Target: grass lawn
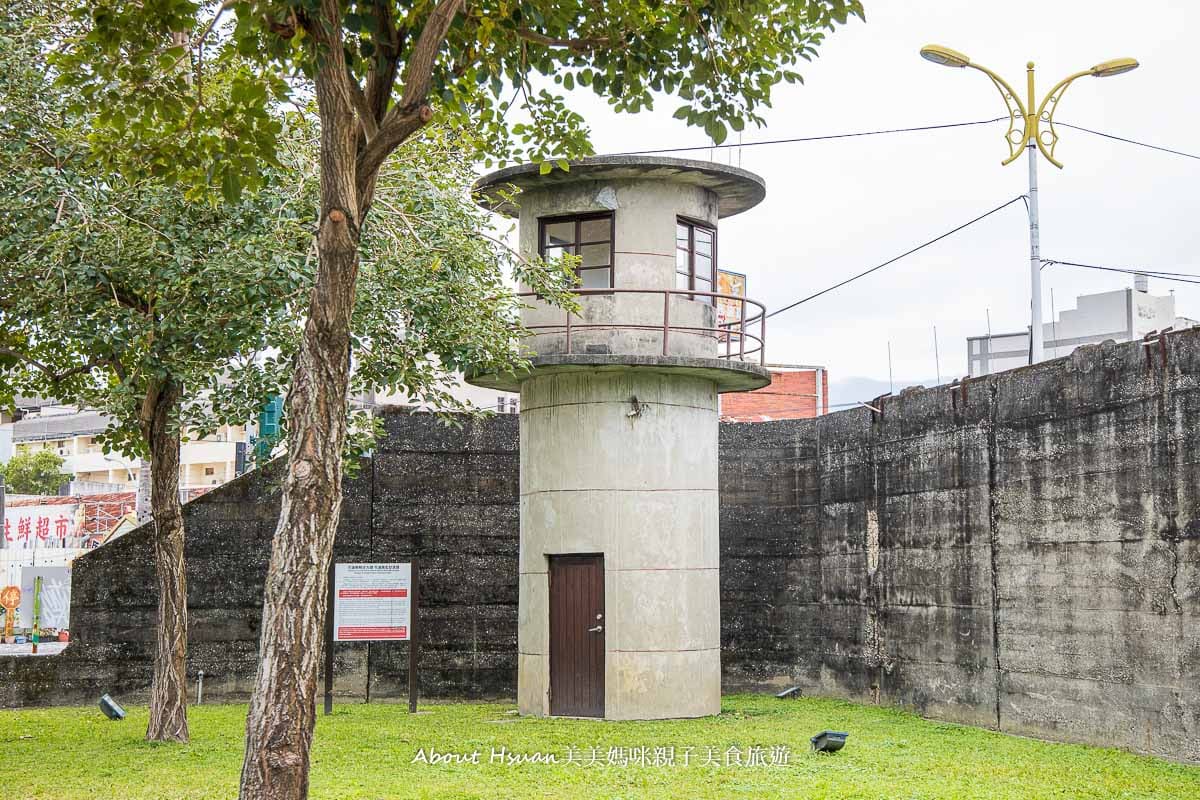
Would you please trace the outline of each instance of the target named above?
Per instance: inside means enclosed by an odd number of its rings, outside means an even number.
[[[310,796],[314,798],[489,798],[655,798],[687,800],[694,798],[1013,798],[1141,798],[1193,800],[1200,797],[1200,769],[1112,750],[1039,742],[966,727],[931,722],[900,711],[818,699],[783,701],[761,696],[726,696],[721,716],[702,720],[634,723],[519,718],[504,704],[428,705],[415,717],[402,704],[342,705],[317,723]],[[109,722],[95,707],[0,711],[0,798],[163,800],[235,797],[240,763],[245,706],[207,705],[190,709],[192,744],[185,746],[144,743],[146,708],[132,707],[125,722]],[[808,736],[826,728],[851,732],[846,749],[835,755],[809,753]],[[560,763],[490,764],[493,748],[524,754],[553,754]],[[414,760],[422,750],[469,755],[478,749],[480,764],[429,764]],[[674,748],[674,765],[653,765],[654,748]],[[755,766],[724,763],[730,747]],[[721,765],[706,764],[711,754]],[[661,762],[671,751],[658,751]]]

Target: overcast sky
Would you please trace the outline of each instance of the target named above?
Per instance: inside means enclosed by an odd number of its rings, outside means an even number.
[[[1131,3],[1126,0],[969,2],[965,0],[867,0],[867,22],[854,22],[830,35],[815,63],[804,67],[805,85],[778,87],[766,128],[744,132],[746,141],[985,119],[1005,114],[1003,102],[983,73],[934,66],[918,56],[920,46],[934,41],[961,51],[1023,90],[1025,62],[1037,62],[1039,95],[1067,74],[1120,55],[1139,59],[1141,69],[1108,79],[1081,78],[1065,95],[1055,119],[1185,151],[1200,152],[1200,92],[1195,79],[1200,3],[1183,0]],[[773,309],[879,263],[1027,190],[1026,159],[1002,168],[1004,124],[826,142],[743,147],[740,164],[767,180],[765,203],[720,225],[722,267],[748,273],[748,293]],[[931,381],[935,373],[932,325],[937,325],[942,380],[967,374],[965,336],[984,333],[989,308],[993,332],[1023,330],[1029,321],[1028,228],[1023,204],[1018,203],[953,237],[860,281],[770,320],[770,361],[826,365],[835,383],[855,377],[888,380],[887,342],[891,341],[896,382]],[[1057,154],[1065,169],[1039,163],[1043,257],[1095,264],[1200,273],[1200,162],[1062,129]],[[598,153],[704,144],[704,134],[670,118],[678,103],[669,100],[636,118],[613,113],[595,97],[578,94],[576,106],[588,119]],[[1054,266],[1043,271],[1044,310],[1074,308],[1076,295],[1127,287],[1133,276]],[[1151,280],[1154,295],[1175,289],[1178,314],[1200,318],[1200,286]],[[686,155],[708,159],[708,150]]]

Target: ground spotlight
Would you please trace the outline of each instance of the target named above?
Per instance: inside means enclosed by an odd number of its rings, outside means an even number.
[[[813,751],[832,753],[841,750],[844,746],[849,733],[845,732],[839,732],[826,730],[810,738]]]
[[[125,710],[114,700],[108,694],[104,694],[100,699],[99,706],[103,713],[111,720],[123,720],[126,715]]]

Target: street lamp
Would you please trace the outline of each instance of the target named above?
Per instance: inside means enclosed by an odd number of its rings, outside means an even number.
[[[1043,330],[1041,300],[1041,272],[1036,147],[1057,168],[1064,166],[1053,156],[1059,137],[1054,126],[1054,114],[1058,104],[1069,85],[1081,76],[1109,77],[1133,70],[1140,64],[1133,58],[1118,58],[1103,62],[1088,69],[1070,75],[1056,84],[1038,104],[1036,99],[1033,62],[1027,62],[1027,101],[1023,103],[1015,90],[994,71],[973,62],[964,54],[943,46],[930,44],[920,50],[922,58],[940,65],[959,68],[971,67],[987,75],[1001,94],[1010,114],[1010,124],[1005,136],[1011,154],[1001,162],[1004,166],[1016,160],[1024,150],[1028,150],[1031,296],[1031,323],[1030,364],[1039,363],[1043,357]]]

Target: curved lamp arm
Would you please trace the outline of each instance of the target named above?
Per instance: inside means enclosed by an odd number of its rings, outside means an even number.
[[[1073,74],[1063,79],[1048,92],[1039,106],[1034,121],[1035,139],[1037,146],[1042,153],[1052,164],[1061,169],[1064,165],[1054,158],[1054,153],[1059,137],[1054,126],[1054,115],[1059,102],[1069,85],[1076,79],[1093,74],[1093,70],[1085,70]],[[1048,127],[1044,132],[1039,129],[1042,121],[1046,122]]]
[[[1027,142],[1032,138],[1036,138],[1036,120],[1030,120],[1031,111],[1027,110],[1016,91],[999,75],[986,67],[972,62],[965,65],[983,73],[992,81],[1006,104],[1010,116],[1008,129],[1005,135],[1005,139],[1010,149],[1010,156],[1002,161],[1002,165],[1008,165],[1020,156]]]

